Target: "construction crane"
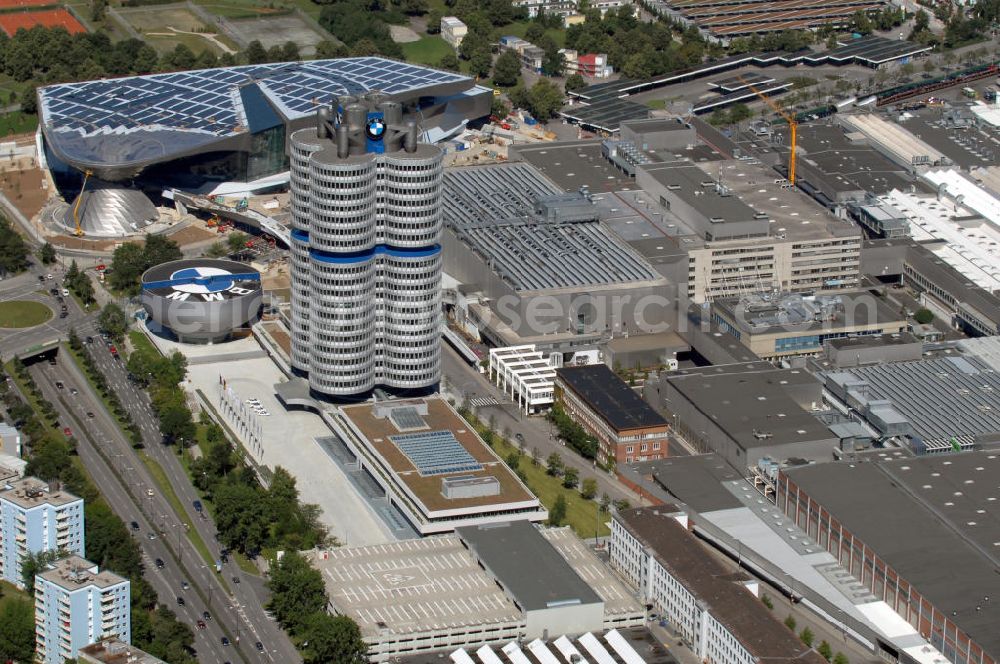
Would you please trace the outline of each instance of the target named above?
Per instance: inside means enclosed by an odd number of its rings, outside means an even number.
[[[75,225],[74,235],[81,238],[84,234],[81,225],[79,215],[79,208],[82,202],[82,198],[87,182],[92,174],[92,170],[86,169],[84,172],[84,178],[80,193],[77,198],[76,202],[73,209],[73,214]]]
[[[797,122],[794,116],[783,109],[773,100],[747,81],[742,76],[738,76],[739,80],[743,83],[767,104],[773,111],[784,119],[790,128],[790,150],[788,166],[788,179],[791,185],[795,186],[796,176],[796,157],[797,135]]]

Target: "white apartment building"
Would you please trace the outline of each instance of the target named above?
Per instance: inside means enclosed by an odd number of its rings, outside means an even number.
[[[489,379],[511,397],[527,415],[551,406],[554,399],[555,369],[534,344],[492,348],[489,355]]]
[[[822,664],[825,660],[816,652],[807,647],[762,604],[749,585],[733,580],[731,573],[711,556],[687,529],[687,516],[671,505],[627,510],[614,515],[610,548],[611,563],[678,632],[700,659],[707,664],[755,664],[794,661],[798,664]]]
[[[450,45],[457,50],[468,31],[466,24],[456,17],[452,16],[448,16],[441,19],[440,30],[441,37]]]
[[[83,555],[84,549],[84,504],[82,499],[65,491],[51,490],[47,482],[31,477],[20,479],[12,479],[0,484],[0,578],[21,589],[25,587],[22,577],[22,564],[28,555],[53,550],[62,550],[69,554]]]
[[[130,622],[130,581],[107,571],[100,572],[96,564],[74,555],[62,559],[48,566],[47,570],[37,575],[35,583],[36,660],[45,664],[60,664],[76,656],[80,648],[110,636],[116,636],[122,642],[129,643],[131,639]]]

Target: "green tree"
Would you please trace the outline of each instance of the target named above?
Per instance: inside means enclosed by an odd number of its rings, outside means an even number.
[[[610,497],[607,493],[602,493],[602,495],[599,504],[599,508],[601,512],[606,513],[608,512],[611,506],[612,501]]]
[[[433,9],[427,14],[426,23],[426,32],[430,35],[439,34],[441,30],[442,13],[438,9]]]
[[[800,639],[806,646],[811,647],[813,643],[814,639],[814,635],[808,626],[806,627],[800,632],[799,637]]]
[[[923,325],[930,324],[934,319],[934,314],[929,309],[925,308],[921,308],[916,311],[914,315],[914,320],[918,323]]]
[[[30,553],[23,560],[22,565],[21,580],[28,594],[34,595],[34,582],[36,574],[44,570],[48,564],[53,562],[66,555],[65,551],[53,550]]]
[[[564,465],[561,456],[556,452],[552,452],[546,460],[547,473],[552,476],[559,476],[564,471]]]
[[[581,494],[584,499],[591,500],[596,496],[598,489],[598,484],[596,478],[585,478],[581,484]]]
[[[817,651],[821,655],[828,661],[832,660],[833,654],[832,648],[826,640],[822,640],[820,644],[817,647]]]
[[[186,44],[178,43],[169,55],[169,62],[172,67],[179,70],[188,70],[193,68],[197,59],[193,51]]]
[[[535,44],[545,35],[545,29],[539,22],[532,22],[526,30],[524,39]]]
[[[872,22],[865,10],[857,10],[854,14],[852,18],[851,24],[854,31],[863,35],[870,34],[873,30]]]
[[[242,54],[242,58],[245,59],[248,64],[262,64],[267,62],[267,51],[259,40],[253,40],[248,44],[246,49]]]
[[[458,58],[454,52],[448,52],[442,57],[437,66],[441,69],[456,72],[460,71],[460,63]]]
[[[267,584],[272,593],[268,606],[282,626],[293,633],[299,633],[306,617],[318,612],[324,612],[327,601],[324,582],[320,572],[312,568],[304,557],[296,552],[288,552],[271,568],[270,577]]]
[[[107,7],[107,0],[92,0],[91,5],[91,20],[95,22],[100,22],[104,20]]]
[[[305,664],[324,664],[335,662],[347,664],[367,661],[365,656],[367,646],[361,637],[360,631],[356,623],[346,616],[333,616],[322,610],[311,614],[304,620],[300,632],[300,637],[305,645],[301,651]]]
[[[120,306],[114,303],[108,303],[102,309],[98,317],[98,322],[99,328],[117,342],[122,341],[128,329],[129,320],[127,316]]]
[[[469,59],[469,73],[480,78],[485,78],[489,76],[492,65],[492,54],[488,48],[478,50],[472,53]]]
[[[567,92],[573,92],[585,88],[587,85],[583,77],[578,73],[574,73],[567,77],[564,88]]]
[[[563,104],[564,98],[562,90],[554,83],[546,79],[539,79],[531,88],[528,93],[529,109],[532,115],[538,120],[543,122],[555,116]]]
[[[160,431],[169,441],[182,441],[188,445],[194,442],[196,434],[196,430],[190,411],[184,403],[174,403],[167,406],[158,412]]]
[[[760,597],[762,602],[769,610],[773,610],[774,606],[773,602],[768,594],[764,594]]]
[[[795,631],[797,623],[793,616],[789,615],[784,622],[785,626],[789,628],[790,630]]]
[[[625,510],[630,509],[630,502],[626,499],[619,499],[614,501],[615,510],[620,512]]]
[[[573,488],[577,486],[579,479],[579,475],[577,469],[573,467],[567,467],[564,473],[562,483],[564,488]]]
[[[548,524],[552,526],[561,526],[566,519],[567,505],[565,498],[562,494],[559,494],[555,502],[549,512]]]
[[[268,531],[268,511],[265,502],[254,487],[234,481],[228,481],[216,487],[214,497],[216,508],[216,524],[221,540],[230,548],[249,554],[257,554],[267,541]]]
[[[319,42],[316,46],[316,59],[328,59],[345,57],[349,54],[346,46],[340,43],[327,40]]]
[[[39,252],[39,257],[43,264],[49,265],[55,262],[56,258],[56,252],[52,244],[45,241]]]
[[[245,249],[246,249],[246,244],[250,238],[248,234],[238,231],[233,231],[227,238],[227,244],[231,253],[236,253]]]
[[[282,45],[281,52],[281,60],[287,62],[297,61],[301,59],[300,51],[298,45],[292,41],[287,41]]]
[[[0,217],[0,274],[4,274],[21,272],[28,267],[28,257],[30,250],[28,246],[6,218]]]
[[[497,59],[494,65],[493,80],[496,85],[502,87],[514,87],[518,82],[520,77],[521,67],[521,60],[513,50],[505,50]]]
[[[0,660],[5,661],[28,662],[33,661],[34,655],[34,610],[30,602],[19,599],[8,599],[0,612]]]
[[[847,656],[843,652],[837,651],[832,660],[833,664],[850,664]]]

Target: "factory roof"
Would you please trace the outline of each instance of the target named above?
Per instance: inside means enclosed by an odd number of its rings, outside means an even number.
[[[838,114],[837,119],[851,131],[860,132],[873,145],[881,147],[893,159],[902,166],[908,168],[912,166],[941,164],[945,155],[898,124],[874,113],[865,113]]]
[[[938,188],[940,192],[957,201],[961,201],[961,205],[974,211],[981,215],[996,227],[1000,227],[1000,200],[975,183],[960,172],[954,169],[941,169],[926,172],[923,177],[934,186]]]
[[[665,459],[629,464],[618,469],[622,474],[665,503],[680,502],[699,514],[740,507],[742,503],[723,486],[723,482],[741,480],[742,476],[733,469],[722,457],[715,453],[670,457]]]
[[[725,297],[714,300],[712,304],[714,309],[742,331],[754,334],[772,334],[778,332],[828,332],[874,325],[895,324],[901,328],[904,323],[899,311],[881,299],[867,292],[857,292],[833,295],[807,296],[798,293],[756,294],[740,297]]]
[[[560,113],[562,117],[589,128],[608,133],[615,133],[619,131],[621,124],[636,120],[643,120],[650,117],[650,108],[646,105],[618,98],[611,98],[589,103],[580,103],[564,107]]]
[[[978,643],[995,660],[1000,654],[1000,632],[995,628],[1000,618],[1000,579],[995,572],[1000,563],[996,552],[1000,538],[1000,523],[991,515],[996,497],[996,478],[1000,473],[1000,456],[989,452],[965,452],[868,463],[833,463],[782,470],[793,482],[834,517],[840,524],[941,612]]]
[[[903,188],[909,181],[901,167],[895,164],[869,146],[852,142],[839,125],[824,123],[799,124],[797,131],[797,160],[813,166],[825,175],[820,182],[811,182],[809,172],[801,172],[798,176],[822,191],[829,196],[842,192],[866,191],[875,194],[882,194],[894,188]],[[785,133],[783,128],[778,128],[779,133]]]
[[[732,195],[726,187],[700,168],[685,160],[678,162],[645,164],[641,167],[648,175],[715,223],[738,222],[752,220],[759,214],[738,197]]]
[[[758,661],[776,662],[796,662],[802,664],[822,664],[823,660],[819,654],[801,642],[794,633],[784,625],[748,590],[740,585],[741,575],[734,575],[712,556],[684,526],[679,523],[668,508],[637,508],[618,513],[614,518],[643,544],[651,549],[656,560],[705,606],[706,610],[733,635],[738,642]]]
[[[1000,433],[1000,375],[991,366],[971,354],[906,361],[851,368],[822,375],[843,385],[864,381],[864,387],[853,388],[865,402],[888,401],[900,417],[899,422],[909,422],[915,434],[931,449],[950,449],[952,440],[971,443],[981,436]],[[892,416],[887,406],[884,413]]]
[[[938,256],[926,246],[911,242],[907,248],[905,262],[915,271],[921,274],[938,288],[947,293],[958,302],[975,309],[979,314],[992,322],[996,330],[1000,331],[1000,296],[988,292],[978,287]]]
[[[602,286],[639,282],[659,282],[663,280],[645,260],[625,244],[619,241],[597,220],[597,208],[588,203],[582,194],[575,195],[581,200],[571,205],[576,212],[589,217],[571,220],[554,220],[541,217],[534,209],[541,199],[563,193],[532,166],[522,163],[451,169],[445,175],[444,217],[451,231],[473,251],[480,255],[502,279],[517,291],[529,291]]]
[[[735,370],[718,373],[711,371],[682,372],[668,377],[667,381],[695,408],[711,420],[745,450],[806,441],[816,441],[833,437],[828,428],[801,406],[790,394],[802,380],[813,384],[817,380],[803,370],[785,369],[741,370],[738,364]]]
[[[0,499],[11,503],[23,509],[31,509],[43,505],[58,507],[78,502],[82,503],[82,498],[60,489],[52,490],[47,482],[34,477],[27,477],[20,479],[15,479],[4,484],[7,486],[0,485]]]
[[[573,569],[552,544],[542,536],[537,527],[525,521],[514,521],[503,523],[458,528],[455,533],[462,539],[472,555],[485,569],[523,611],[541,610],[563,606],[601,603],[601,598]]]
[[[619,432],[637,428],[666,427],[667,422],[628,385],[605,364],[563,367],[556,370],[557,381],[563,384],[585,402],[592,411],[612,428]]]
[[[971,282],[990,292],[1000,291],[1000,227],[982,219],[976,220],[977,215],[955,202],[945,202],[934,196],[919,196],[894,189],[880,199],[902,213],[909,222],[910,234],[916,242],[942,242],[930,250]]]

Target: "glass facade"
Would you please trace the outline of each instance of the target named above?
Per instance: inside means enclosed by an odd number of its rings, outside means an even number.
[[[282,123],[271,128],[258,132],[251,137],[251,150],[246,163],[245,181],[251,181],[279,173],[288,170],[289,166],[288,158],[285,150],[285,127]]]

